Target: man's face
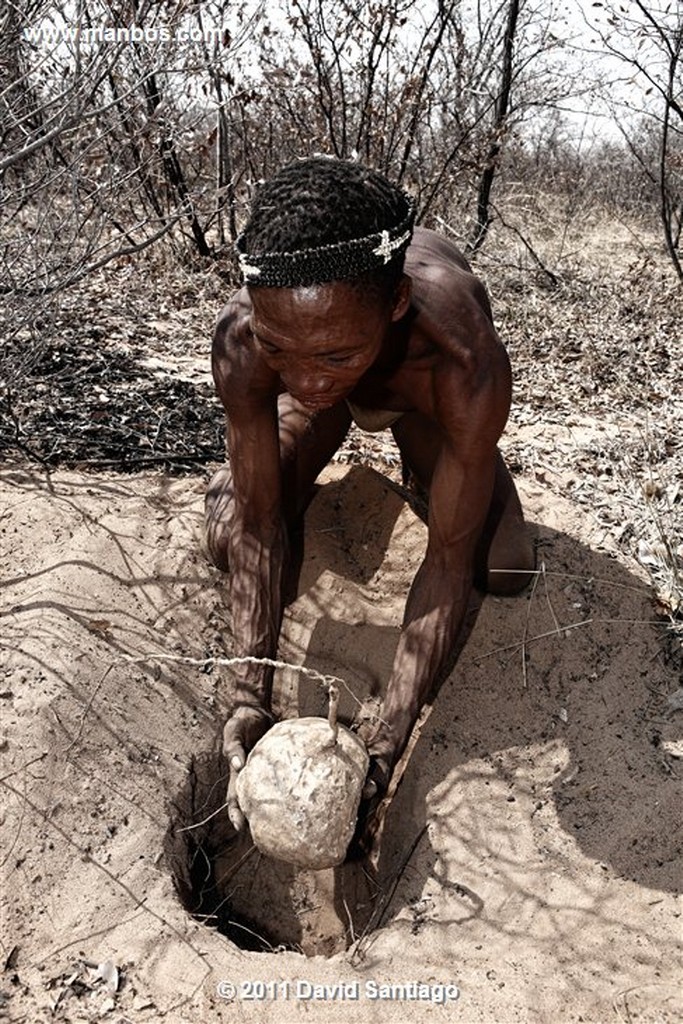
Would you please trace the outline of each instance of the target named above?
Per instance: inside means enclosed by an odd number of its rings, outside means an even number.
[[[278,374],[286,390],[310,411],[318,411],[333,405],[350,394],[360,379],[377,359],[396,311],[378,301],[364,301],[359,292],[344,281],[329,284],[297,288],[255,288],[250,291],[253,311],[251,325],[255,342],[268,366]]]

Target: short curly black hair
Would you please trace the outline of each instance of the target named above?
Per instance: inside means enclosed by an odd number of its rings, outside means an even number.
[[[360,163],[322,157],[294,160],[257,188],[251,206],[250,217],[241,234],[239,244],[243,253],[287,253],[334,244],[368,236],[398,225],[411,216],[412,206],[406,194],[383,175]],[[348,279],[365,290],[377,291],[391,298],[403,273],[405,250],[401,250],[387,263]]]

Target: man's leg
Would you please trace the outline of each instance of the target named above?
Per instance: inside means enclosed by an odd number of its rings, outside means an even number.
[[[311,414],[287,394],[282,394],[278,402],[280,437],[280,449],[283,480],[283,510],[288,529],[292,529],[311,499],[316,478],[342,444],[351,423],[351,417],[346,404],[342,402],[317,414]],[[209,483],[205,500],[205,546],[210,560],[220,569],[228,571],[227,549],[234,508],[232,476],[229,463],[225,463],[214,475]]]
[[[478,549],[477,583],[492,594],[507,595],[519,592],[530,582],[535,566],[535,553],[525,525],[520,501],[514,483],[502,457],[498,451],[494,489],[488,517]],[[421,486],[428,494],[434,469],[439,455],[442,442],[439,431],[434,424],[419,413],[406,413],[392,428],[403,459]]]

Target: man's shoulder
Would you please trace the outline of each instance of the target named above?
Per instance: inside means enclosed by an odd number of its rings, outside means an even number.
[[[246,395],[240,385],[246,379],[255,381],[254,372],[259,361],[250,326],[252,309],[246,287],[242,288],[231,297],[218,316],[213,336],[212,353],[212,366],[214,378],[218,391],[225,402],[229,399],[233,403]]]
[[[214,332],[214,342],[226,346],[240,342],[247,333],[252,309],[247,288],[243,287],[232,295],[218,315]]]
[[[412,279],[414,293],[422,298],[438,319],[448,315],[448,310],[457,307],[462,312],[470,308],[474,316],[475,311],[483,312],[488,320],[492,321],[490,302],[484,284],[474,273],[462,252],[448,239],[434,231],[418,227],[407,254],[405,271]]]
[[[422,229],[416,232],[415,248],[405,269],[413,281],[413,304],[416,311],[415,328],[439,368],[433,377],[433,389],[440,416],[447,420],[452,418],[458,430],[461,425],[461,411],[465,395],[478,408],[484,418],[490,415],[490,404],[496,407],[505,405],[510,387],[510,372],[507,354],[494,326],[489,299],[483,284],[473,272],[461,252],[447,239],[435,232]]]
[[[472,274],[472,270],[463,253],[452,241],[439,232],[419,226],[415,228],[412,240],[407,252],[407,261],[419,265],[442,267],[446,269],[455,269],[468,274]]]

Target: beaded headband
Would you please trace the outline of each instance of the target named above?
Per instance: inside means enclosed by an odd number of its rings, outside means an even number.
[[[412,198],[404,193],[408,206],[408,215],[396,226],[364,237],[290,252],[246,253],[244,246],[244,235],[238,236],[235,245],[245,285],[266,287],[299,287],[353,279],[365,273],[385,266],[406,250],[412,237],[415,208]]]

